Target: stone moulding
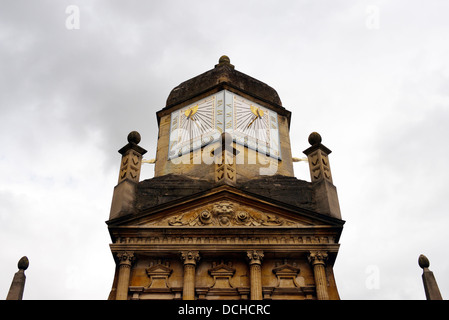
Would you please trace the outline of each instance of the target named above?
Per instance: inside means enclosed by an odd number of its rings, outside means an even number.
[[[254,228],[251,226],[232,226],[228,227],[214,226],[205,227],[203,226],[126,226],[110,227],[110,231],[113,242],[143,242],[164,241],[175,238],[184,243],[190,242],[195,238],[203,238],[216,239],[220,238],[224,239],[229,237],[233,238],[238,237],[244,239],[258,237],[273,237],[277,239],[282,239],[297,238],[291,242],[304,243],[337,243],[339,239],[339,232],[341,228],[337,226],[328,226],[315,226],[266,226],[263,228]],[[189,230],[188,235],[184,230]]]
[[[235,236],[231,235],[227,236],[177,236],[134,237],[118,238],[110,247],[113,252],[125,250],[132,250],[137,253],[149,253],[176,252],[180,250],[199,250],[202,252],[212,252],[216,253],[221,252],[243,252],[247,250],[264,250],[271,252],[285,251],[301,253],[308,252],[312,250],[325,250],[328,252],[338,252],[339,246],[331,237],[318,238],[294,236],[282,236],[278,235],[274,236],[257,236],[245,235]]]

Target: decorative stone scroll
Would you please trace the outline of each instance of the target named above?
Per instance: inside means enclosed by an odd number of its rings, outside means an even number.
[[[153,222],[148,225],[163,226],[297,226],[301,225],[300,223],[280,217],[275,214],[266,213],[253,208],[238,204],[230,201],[224,200],[189,211],[154,222]]]

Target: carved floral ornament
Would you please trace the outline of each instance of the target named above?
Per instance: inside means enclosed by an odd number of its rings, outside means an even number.
[[[173,217],[169,217],[162,220],[151,223],[151,225],[155,225],[162,226],[166,225],[171,226],[296,226],[301,225],[297,222],[281,218],[274,214],[265,213],[230,201],[220,201],[201,208],[182,213]]]

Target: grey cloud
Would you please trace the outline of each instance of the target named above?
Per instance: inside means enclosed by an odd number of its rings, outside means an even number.
[[[0,196],[3,240],[15,243],[3,255],[2,264],[13,266],[0,280],[1,288],[8,288],[16,263],[26,248],[32,252],[28,290],[30,298],[83,298],[73,279],[94,280],[95,276],[77,262],[88,256],[112,276],[113,262],[107,247],[109,241],[105,224],[119,164],[118,149],[124,146],[129,131],[138,130],[142,136],[141,145],[148,150],[148,158],[154,157],[157,137],[156,111],[162,108],[171,89],[183,81],[212,68],[222,54],[227,54],[237,69],[272,85],[279,93],[285,107],[292,111],[292,147],[296,157],[307,147],[307,136],[312,131],[321,131],[324,144],[334,151],[330,159],[346,225],[343,232],[341,252],[335,266],[341,298],[423,298],[419,268],[415,261],[420,253],[428,254],[444,295],[448,292],[446,272],[448,264],[440,255],[447,242],[440,234],[446,222],[445,170],[447,126],[448,47],[440,36],[447,34],[446,4],[427,4],[424,9],[417,0],[380,3],[380,30],[368,30],[365,25],[367,1],[290,1],[281,7],[278,1],[220,2],[180,1],[126,1],[51,1],[9,1],[0,11],[0,140],[4,152],[0,156]],[[61,271],[37,261],[45,252],[33,244],[43,233],[41,246],[59,249],[49,235],[56,235],[71,251],[62,256],[74,267]],[[381,273],[380,290],[368,290],[365,286],[367,265],[377,265]],[[78,4],[80,11],[80,30],[67,30],[65,7]],[[71,288],[66,294],[62,288],[47,287],[36,279],[48,272],[58,273],[58,281]],[[96,284],[99,289],[89,296],[104,299],[112,285],[107,277]],[[422,226],[427,230],[422,238],[416,238]],[[61,210],[67,202],[77,209]],[[74,242],[87,233],[87,241]],[[152,167],[146,167],[147,177],[151,176]],[[16,234],[21,225],[26,234]],[[94,243],[97,256],[89,248]],[[403,289],[410,283],[411,290]]]

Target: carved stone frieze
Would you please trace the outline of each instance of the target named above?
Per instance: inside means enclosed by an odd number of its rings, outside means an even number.
[[[146,236],[124,237],[117,237],[113,244],[119,245],[118,249],[123,246],[146,246],[151,245],[152,247],[169,246],[184,246],[188,245],[215,246],[219,245],[224,246],[247,245],[276,245],[280,246],[287,245],[303,246],[330,245],[337,245],[335,237],[329,236],[317,237],[319,236],[277,234],[273,235],[254,235],[250,234],[246,235],[241,234],[215,235],[210,234],[204,235],[185,235],[179,234],[167,235],[157,234],[159,235]]]
[[[225,200],[210,204],[200,208],[181,213],[175,216],[171,216],[160,220],[148,223],[147,225],[162,226],[297,226],[302,225],[295,221],[279,217],[278,215],[264,212],[253,208],[230,201]]]

